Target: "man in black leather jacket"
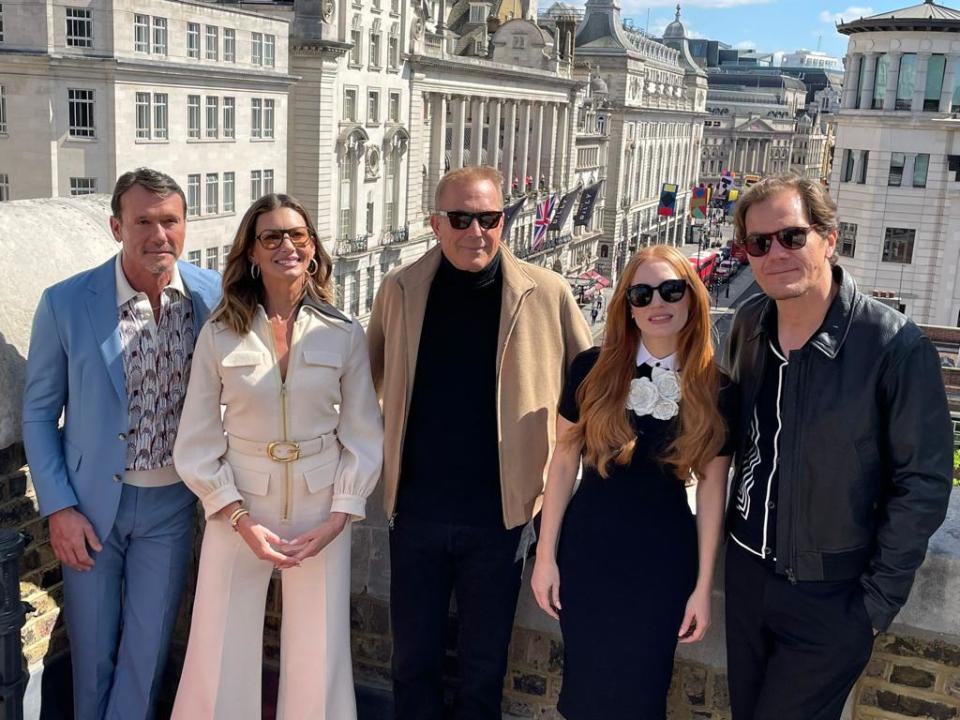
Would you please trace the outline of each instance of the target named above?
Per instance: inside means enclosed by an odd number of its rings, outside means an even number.
[[[738,241],[745,243],[752,271],[765,294],[752,297],[738,311],[724,350],[726,370],[738,386],[738,407],[727,421],[739,442],[727,521],[726,600],[729,677],[733,720],[837,720],[849,691],[870,657],[875,633],[886,629],[907,599],[916,571],[924,559],[929,538],[944,520],[951,487],[953,437],[937,352],[919,328],[903,315],[860,293],[851,276],[836,265],[836,206],[819,183],[794,176],[768,178],[754,186],[739,202],[734,219]]]

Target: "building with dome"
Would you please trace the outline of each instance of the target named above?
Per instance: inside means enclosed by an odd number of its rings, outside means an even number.
[[[960,118],[960,11],[930,1],[840,24],[837,31],[849,37],[842,103],[838,119],[834,168],[831,177],[831,191],[839,207],[840,226],[838,248],[842,266],[849,270],[863,291],[883,296],[918,322],[948,325],[960,324]]]

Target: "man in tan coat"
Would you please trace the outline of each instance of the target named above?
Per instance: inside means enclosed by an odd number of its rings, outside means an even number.
[[[565,281],[553,272],[518,260],[500,242],[503,223],[502,177],[491,167],[466,167],[449,173],[438,183],[431,226],[440,243],[419,260],[386,276],[375,301],[368,331],[374,383],[383,405],[385,426],[384,493],[391,530],[391,598],[394,696],[397,720],[440,720],[443,714],[442,673],[450,593],[456,594],[459,621],[458,656],[461,680],[456,720],[498,720],[508,647],[522,572],[517,557],[522,528],[530,521],[543,489],[545,467],[553,445],[556,407],[569,361],[592,344],[591,333]]]

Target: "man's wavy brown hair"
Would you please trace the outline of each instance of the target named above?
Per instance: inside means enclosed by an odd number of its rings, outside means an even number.
[[[578,389],[579,419],[565,440],[582,447],[585,462],[596,468],[602,477],[608,478],[612,464],[628,465],[633,454],[636,438],[625,404],[636,369],[636,354],[642,335],[632,317],[626,295],[638,267],[648,261],[664,261],[674,269],[678,278],[686,280],[689,287],[690,307],[687,323],[679,334],[677,350],[681,390],[678,435],[660,460],[673,468],[679,478],[685,481],[693,474],[699,475],[720,450],[725,439],[725,424],[718,407],[719,375],[714,359],[708,291],[684,255],[672,246],[656,245],[641,250],[626,264],[608,307],[608,316],[604,340],[596,363]]]

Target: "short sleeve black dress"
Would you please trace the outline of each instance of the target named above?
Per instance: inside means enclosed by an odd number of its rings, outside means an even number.
[[[560,621],[564,642],[564,678],[557,709],[569,720],[664,720],[678,631],[698,574],[697,529],[683,482],[657,459],[674,438],[676,419],[661,420],[627,411],[638,436],[631,463],[613,467],[605,480],[593,467],[584,466],[581,483],[568,505],[561,527],[557,556],[560,578]],[[560,415],[574,423],[579,418],[576,391],[599,357],[598,347],[579,354],[573,361],[559,407]],[[653,368],[645,364],[637,367],[637,377],[650,377]]]

